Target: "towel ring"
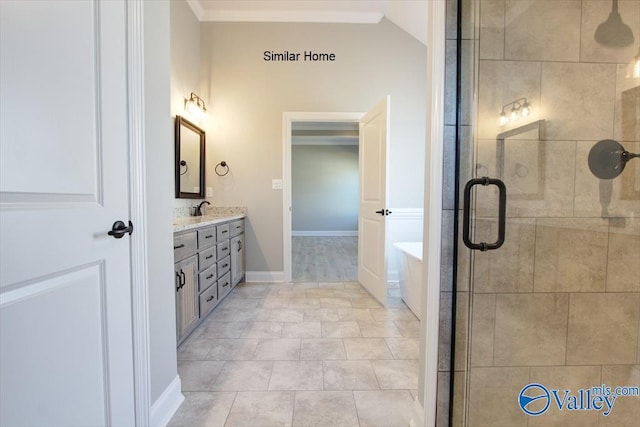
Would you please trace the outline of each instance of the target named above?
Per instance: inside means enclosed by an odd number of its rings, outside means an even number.
[[[228,164],[224,161],[222,161],[216,165],[215,168],[215,173],[219,176],[224,176],[228,174],[230,169],[229,168]],[[220,167],[223,171],[221,173],[219,170]]]
[[[185,160],[181,160],[180,162],[180,166],[184,166],[185,167],[185,171],[180,173],[181,176],[186,174],[188,171],[188,165],[186,161]]]

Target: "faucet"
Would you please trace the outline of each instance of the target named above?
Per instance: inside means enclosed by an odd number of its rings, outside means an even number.
[[[202,208],[204,204],[210,205],[210,202],[206,201],[201,202],[198,206],[195,207],[195,211],[194,216],[201,216],[203,215]]]

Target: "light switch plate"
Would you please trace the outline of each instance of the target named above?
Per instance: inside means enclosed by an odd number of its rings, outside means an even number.
[[[206,197],[212,197],[213,195],[212,187],[206,187]]]
[[[282,179],[272,179],[272,189],[275,190],[281,190],[283,187],[283,183]]]

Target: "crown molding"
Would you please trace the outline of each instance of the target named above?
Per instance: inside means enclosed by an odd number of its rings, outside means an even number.
[[[203,7],[199,0],[186,0],[187,3],[191,8],[195,15],[198,20],[199,21],[203,21],[204,12],[205,12]]]
[[[199,0],[186,0],[199,21],[204,22],[296,22],[319,23],[349,23],[372,24],[379,23],[384,16],[383,12],[353,12],[341,11],[285,10],[278,11],[268,10],[205,10]]]

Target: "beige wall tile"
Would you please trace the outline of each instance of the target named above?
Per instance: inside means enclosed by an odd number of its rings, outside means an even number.
[[[508,130],[523,125],[521,120],[503,127],[499,126],[498,121],[503,105],[525,96],[531,105],[532,113],[529,119],[525,123],[531,122],[546,117],[541,109],[540,94],[540,63],[536,62],[502,61],[493,61],[481,60],[479,67],[478,108],[477,122],[478,138],[491,140],[495,141],[497,135]]]
[[[511,145],[510,150],[505,147],[504,171],[503,178],[510,191],[507,210],[509,216],[520,217],[566,217],[573,216],[573,206],[570,202],[574,197],[575,159],[576,144],[572,141],[507,141],[504,146]]]
[[[610,220],[609,248],[608,254],[606,290],[610,292],[628,291],[635,292],[640,292],[640,219],[622,218]]]
[[[471,366],[477,367],[484,366],[493,366],[495,322],[496,298],[496,294],[476,294],[473,298],[473,312],[471,324]],[[458,356],[458,348],[456,348],[456,355]]]
[[[505,7],[505,0],[483,0],[480,4],[480,59],[504,59]]]
[[[584,219],[538,219],[536,229],[535,268],[534,275],[534,288],[536,292],[591,292],[604,291],[606,271],[608,220],[582,218]]]
[[[614,139],[622,141],[640,141],[640,120],[638,112],[638,106],[640,95],[640,77],[633,77],[632,65],[628,61],[617,66],[617,74],[615,104],[615,118]],[[640,40],[640,29],[638,37]]]
[[[535,219],[509,219],[506,224],[504,245],[500,249],[484,252],[477,252],[475,256],[474,269],[474,286],[475,292],[531,292],[533,288],[534,257],[535,241]],[[476,219],[476,241],[495,242],[498,235],[497,220]]]
[[[637,53],[639,41],[638,29],[640,28],[640,3],[636,0],[631,0],[627,1],[623,0],[618,1],[619,13],[621,20],[632,30],[635,39],[633,43],[625,47],[613,47],[600,44],[596,41],[594,36],[599,25],[607,20],[612,10],[612,2],[599,0],[586,0],[582,2],[582,23],[580,55],[581,62],[605,62],[610,63],[614,62],[621,63],[627,62]]]
[[[451,376],[450,372],[438,372],[437,383],[437,391],[436,414],[436,427],[449,427],[448,419],[449,417],[450,393],[449,394],[450,387],[450,380]]]
[[[640,317],[640,293],[591,293],[587,294],[571,294],[569,309],[569,323],[567,343],[567,364],[573,365],[586,364],[633,364],[636,360],[639,321]]]
[[[506,5],[505,58],[515,60],[575,61],[579,61],[580,33],[580,2],[572,0],[567,1],[525,0],[507,0]]]
[[[456,314],[457,318],[456,322],[455,349],[455,370],[460,371],[466,369],[468,356],[467,352],[468,344],[468,335],[469,299],[469,292],[457,292],[457,309]]]
[[[589,151],[596,141],[578,141],[576,152],[576,177],[575,200],[575,216],[627,217],[640,217],[640,162],[633,160],[629,162],[621,175],[611,180],[600,180],[591,173],[588,166],[588,159]],[[625,149],[632,152],[640,151],[640,143],[624,142]]]
[[[439,329],[438,346],[438,370],[442,371],[446,371],[450,369],[451,345],[451,329],[452,325],[451,321],[452,317],[452,292],[440,292],[440,299]]]
[[[453,239],[451,239],[453,232],[454,211],[448,210],[442,210],[442,238],[441,242],[440,283],[440,292],[451,292],[453,287]]]
[[[569,298],[567,294],[502,294],[497,296],[496,305],[494,366],[537,365],[551,365],[564,364],[565,360],[567,333],[567,314]]]
[[[617,397],[613,409],[607,417],[600,415],[600,426],[607,427],[637,427],[640,419],[640,397]],[[602,366],[602,383],[608,386],[636,386],[640,385],[640,367],[637,365],[615,366]]]
[[[469,409],[468,420],[469,427],[495,427],[499,426],[520,427],[527,426],[528,417],[518,407],[516,403],[518,394],[523,387],[529,383],[529,367],[512,367],[510,368],[471,368],[468,404]]]
[[[455,125],[456,121],[456,59],[457,49],[455,40],[446,40],[445,45],[445,88],[444,111],[444,122],[448,125]]]
[[[531,382],[545,385],[548,389],[569,390],[574,394],[580,389],[590,388],[601,384],[601,366],[563,366],[559,367],[531,367]],[[552,404],[543,416],[529,418],[529,427],[567,427],[571,426],[580,427],[593,427],[598,426],[598,412],[594,411],[576,411],[558,410],[556,406]]]
[[[611,137],[613,131],[612,122],[614,115],[614,97],[616,74],[616,66],[612,64],[570,63],[551,62],[542,64],[542,72],[541,113],[548,122],[547,131],[547,139],[554,140],[586,140],[594,138],[602,139]]]

